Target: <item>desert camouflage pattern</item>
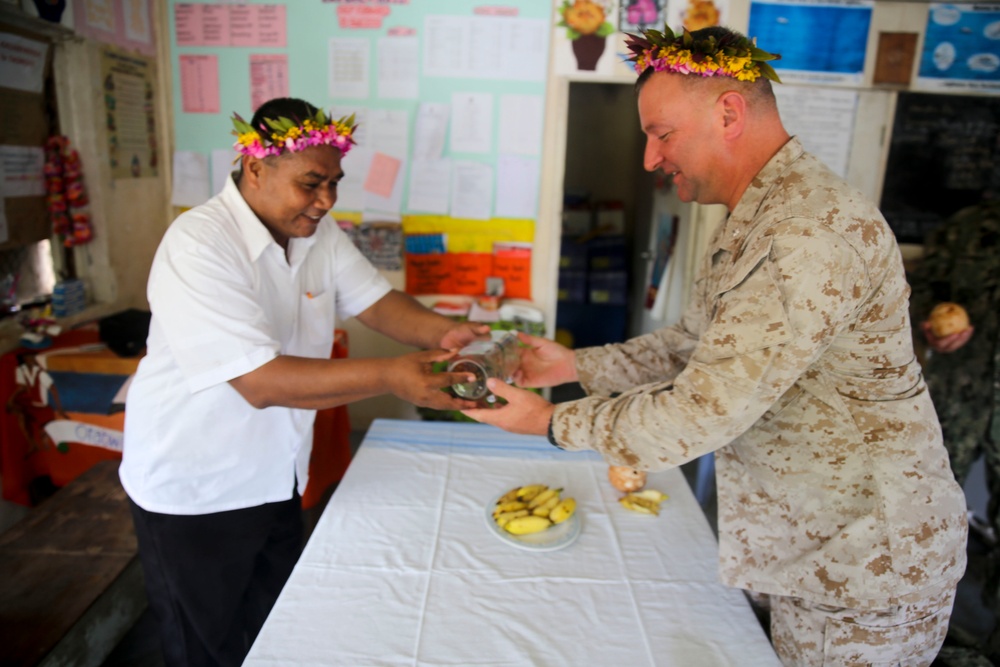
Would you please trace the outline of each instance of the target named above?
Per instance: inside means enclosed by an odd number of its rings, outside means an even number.
[[[956,584],[964,571],[967,528],[964,497],[950,470],[937,418],[913,351],[908,311],[908,289],[896,241],[877,208],[791,140],[762,168],[712,242],[697,279],[691,304],[679,323],[621,344],[577,350],[577,370],[588,397],[554,406],[553,434],[565,449],[596,449],[611,463],[653,470],[674,467],[710,452],[716,452],[721,580],[731,586],[842,607],[878,609],[919,599],[923,590]]]
[[[891,665],[905,667],[927,667],[932,664],[944,641],[955,595],[955,587],[947,586],[927,594],[920,602],[896,605],[884,610],[863,611],[833,607],[784,596],[771,596],[771,642],[783,664],[803,667]]]

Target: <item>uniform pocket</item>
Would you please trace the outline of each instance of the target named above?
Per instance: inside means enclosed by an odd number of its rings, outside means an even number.
[[[893,666],[903,664],[930,664],[943,642],[950,613],[950,606],[913,621],[891,626],[873,626],[842,619],[828,618],[826,623],[824,645],[824,667],[843,667],[852,665]]]
[[[320,294],[314,294],[308,293],[300,297],[299,327],[300,333],[300,340],[307,349],[303,351],[309,356],[328,357],[332,350],[335,328],[333,294],[332,289]]]
[[[722,281],[714,298],[712,319],[693,355],[695,360],[706,363],[737,356],[783,343],[792,339],[792,331],[781,292],[774,280],[766,262],[771,246],[769,236],[748,249],[729,271]]]

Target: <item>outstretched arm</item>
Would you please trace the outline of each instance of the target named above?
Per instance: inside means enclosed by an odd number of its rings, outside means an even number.
[[[425,307],[411,296],[397,290],[393,290],[356,317],[365,325],[401,343],[427,349],[439,348],[446,349],[458,349],[477,339],[483,339],[488,336],[489,326],[484,324],[469,322],[456,322]]]
[[[437,373],[433,371],[433,363],[450,359],[455,353],[443,350],[431,350],[388,358],[350,359],[317,359],[283,355],[229,382],[253,406],[260,409],[275,406],[309,409],[325,409],[369,397],[390,393],[416,405],[442,410],[457,410],[474,407],[474,402],[454,398],[442,390],[456,383],[471,381],[471,377],[464,373]]]

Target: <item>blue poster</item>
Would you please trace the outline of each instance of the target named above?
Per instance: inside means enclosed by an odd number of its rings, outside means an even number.
[[[830,0],[822,2],[805,0],[792,1],[779,0],[768,2],[752,1],[750,12],[748,35],[756,38],[761,49],[781,54],[781,59],[770,63],[784,82],[856,85],[861,83],[873,3],[869,0]]]
[[[1000,93],[1000,6],[963,4],[931,4],[929,12],[923,50],[920,63],[917,87],[926,90],[946,90],[988,92]]]

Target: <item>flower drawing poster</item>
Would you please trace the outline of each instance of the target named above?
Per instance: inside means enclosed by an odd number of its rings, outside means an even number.
[[[942,92],[972,92],[1000,94],[1000,5],[964,4],[935,4],[930,5],[916,88]]]
[[[873,0],[771,0],[764,2],[754,0],[751,5],[749,21],[748,36],[755,37],[760,48],[781,54],[781,59],[771,63],[784,83],[801,83],[854,86],[862,84],[866,47],[874,4]]]
[[[632,69],[617,55],[625,52],[624,33],[618,31],[620,5],[619,0],[554,0],[554,18],[555,24],[552,43],[555,50],[555,66],[557,75],[574,76],[592,74],[596,76],[628,76]],[[655,0],[653,4],[662,6],[664,0]],[[631,0],[621,0],[623,4]]]

